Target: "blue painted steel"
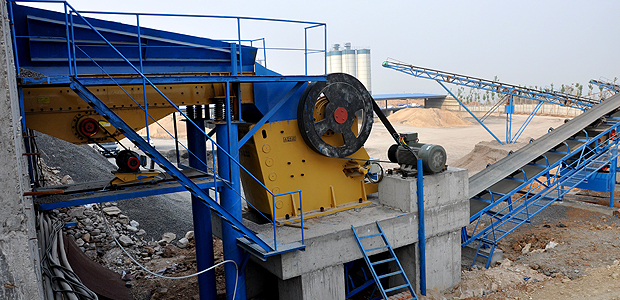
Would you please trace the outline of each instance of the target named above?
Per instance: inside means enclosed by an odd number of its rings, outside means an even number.
[[[351,226],[356,241],[359,248],[363,255],[363,258],[366,263],[379,290],[384,299],[388,299],[387,293],[406,288],[411,292],[412,299],[419,300],[410,282],[390,244],[377,220],[375,223],[380,234],[373,234],[365,236],[358,236],[355,227]],[[392,277],[390,276],[400,275],[406,284],[386,289],[381,281],[382,278]],[[375,265],[381,264],[392,261],[396,263],[397,270],[391,273],[380,275],[375,271]],[[368,254],[379,249],[387,249],[390,255],[389,259],[372,263],[368,255]],[[382,240],[385,246],[373,248],[365,248],[361,241],[363,239],[374,237],[381,237]]]
[[[230,223],[252,241],[267,251],[272,250],[271,246],[266,243],[253,232],[246,227],[241,222],[215,202],[191,180],[187,177],[143,139],[128,125],[84,86],[77,80],[77,79],[70,85],[73,90],[102,116],[108,120],[113,126],[122,131],[126,137],[140,148],[143,152],[148,154],[166,171],[173,175],[193,194],[209,205],[211,209],[223,219]]]
[[[291,99],[294,94],[306,83],[303,82],[299,82],[290,90],[270,109],[268,113],[264,115],[262,119],[254,125],[252,129],[240,140],[238,144],[239,149],[268,121],[275,113],[277,113],[280,108]]]
[[[82,194],[82,196],[75,199],[61,202],[42,204],[39,205],[39,209],[44,211],[49,210],[83,205],[116,201],[164,194],[180,192],[188,190],[174,181],[169,183],[159,183],[156,189],[150,189],[138,190],[125,193],[105,192],[91,192]],[[202,178],[194,179],[194,180],[199,188],[204,189],[214,188],[223,184],[220,180],[216,184],[211,177],[207,182],[200,182]]]
[[[297,84],[293,82],[283,82],[281,83],[254,83],[254,102],[256,107],[263,116],[269,113],[286,94]],[[266,121],[273,122],[297,119],[297,103],[290,103],[287,105],[283,106]],[[259,77],[268,76],[282,76],[275,72],[258,65],[256,67],[256,73]],[[294,94],[291,97],[295,99],[300,99],[307,84],[303,84],[303,86]],[[326,80],[324,76],[315,76],[311,79],[305,81],[324,81]]]
[[[123,55],[133,61],[139,61],[139,54],[143,54],[144,69],[146,73],[177,72],[230,72],[230,43],[147,28],[142,28],[142,43],[139,44],[135,26],[89,18],[79,18],[73,21],[72,32],[72,46],[78,45],[88,49],[89,54],[98,61],[105,61],[105,66],[108,71],[114,73],[126,73],[131,71],[114,52],[107,47],[101,45],[100,40],[90,29],[86,21],[94,26],[119,49]],[[74,52],[77,58],[76,66],[80,69],[72,71],[66,63],[66,53],[60,50],[63,44],[67,39],[67,22],[65,14],[15,4],[14,20],[20,61],[20,66],[49,75],[71,74],[76,71],[80,74],[93,74],[99,71],[86,57]],[[252,72],[257,48],[241,45],[241,52],[243,71]],[[141,53],[137,53],[138,45],[143,45]]]
[[[383,67],[390,68],[416,77],[445,82],[458,85],[481,89],[493,92],[517,96],[521,98],[525,98],[549,103],[558,105],[571,107],[584,110],[599,103],[598,101],[591,99],[553,91],[542,91],[495,81],[477,78],[469,76],[430,69],[392,61],[385,61],[382,65]]]
[[[229,170],[229,173],[225,172],[220,173],[223,179],[231,181],[231,187],[226,186],[221,188],[220,193],[220,205],[234,217],[241,222],[242,217],[241,212],[240,183],[240,173],[239,166],[231,162],[232,159],[238,160],[239,153],[237,145],[237,124],[233,123],[229,125],[221,124],[216,124],[216,135],[219,147],[218,151],[224,150],[230,154],[232,158],[227,158],[224,154],[218,155],[218,164],[220,170]],[[236,239],[242,236],[229,225],[223,223],[222,228],[224,259],[229,260],[233,260],[239,264],[243,261],[243,251],[237,245]],[[239,275],[239,279],[237,285],[237,296],[241,299],[245,299],[245,277],[237,272],[235,266],[229,264],[229,268],[225,266],[225,274],[226,278],[234,278]],[[232,300],[232,296],[235,291],[235,282],[231,280],[226,280],[227,299]]]
[[[604,176],[600,170],[606,167],[617,163],[618,149],[618,138],[605,140],[604,137],[614,132],[620,127],[620,123],[609,123],[610,127],[594,137],[586,139],[585,143],[569,152],[558,150],[554,152],[563,156],[550,165],[548,156],[543,156],[546,160],[546,165],[530,164],[545,167],[539,173],[527,178],[523,172],[524,179],[510,178],[520,183],[511,191],[505,194],[493,193],[493,197],[488,206],[479,212],[471,216],[470,220],[474,225],[472,234],[462,243],[463,247],[475,241],[479,242],[476,256],[487,258],[487,268],[490,262],[490,256],[479,253],[480,247],[489,246],[493,250],[499,241],[523,224],[528,223],[530,219],[557,200],[561,198],[573,188],[577,187],[586,182],[590,183],[599,176],[608,182],[599,184],[597,187],[611,192],[615,183],[615,173]],[[589,189],[598,188],[591,185],[582,185],[582,187]],[[498,206],[503,202],[508,202],[507,206]],[[512,197],[517,193],[522,194],[518,198]],[[604,139],[605,143],[598,143]],[[484,222],[485,226],[480,225]],[[479,198],[474,199],[483,200]]]
[[[201,271],[214,265],[214,254],[212,238],[212,228],[210,208],[195,196],[191,195],[192,204],[193,224],[195,233],[197,270]],[[193,119],[198,128],[186,123],[187,133],[187,140],[189,152],[193,154],[188,156],[189,162],[189,166],[205,172],[210,170],[205,164],[207,157],[206,139],[199,129],[205,130],[204,121],[200,116],[198,120]],[[217,294],[215,274],[215,270],[198,275],[199,293],[201,299],[216,299]]]
[[[620,85],[618,85],[614,83],[597,80],[592,79],[589,83],[592,84],[602,87],[614,93],[614,94],[620,92]]]
[[[521,135],[525,129],[529,124],[538,111],[542,106],[543,102],[539,102],[534,109],[528,116],[526,120],[512,138],[512,142],[516,142]]]
[[[430,69],[415,66],[399,62],[387,60],[381,66],[396,70],[416,77],[435,80],[443,86],[459,103],[463,107],[468,111],[467,107],[440,82],[445,82],[468,87],[480,89],[496,93],[506,94],[510,96],[509,103],[506,109],[507,116],[506,129],[505,135],[507,143],[514,143],[518,139],[513,139],[511,131],[512,129],[512,114],[514,111],[513,96],[536,100],[542,102],[571,107],[584,110],[593,106],[600,102],[592,99],[572,95],[550,90],[539,90],[488,80]],[[474,116],[475,119],[490,133],[495,136],[483,123]],[[520,132],[514,136],[516,137],[520,136]],[[503,143],[496,138],[497,142]],[[497,107],[491,108],[496,109]]]
[[[485,125],[484,125],[482,121],[475,116],[461,101],[458,97],[451,92],[442,82],[438,81],[437,82],[460,104],[480,125],[493,137],[493,138],[501,144],[503,145],[502,141]]]
[[[420,266],[420,290],[422,295],[426,295],[426,275],[425,234],[424,202],[424,195],[423,172],[423,168],[422,159],[417,159],[417,197],[418,201],[419,223],[418,237],[419,242]]]

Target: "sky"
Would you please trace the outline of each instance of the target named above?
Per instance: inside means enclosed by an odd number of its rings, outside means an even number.
[[[620,76],[620,60],[618,56],[620,28],[617,18],[620,8],[620,1],[362,1],[278,1],[264,0],[260,1],[134,0],[107,0],[103,1],[81,0],[69,0],[70,4],[79,11],[114,11],[216,15],[254,17],[310,21],[327,24],[327,48],[336,43],[352,42],[353,47],[371,49],[372,94],[401,93],[446,93],[438,83],[404,74],[381,66],[382,62],[389,57],[418,66],[488,79],[498,78],[505,83],[532,86],[543,86],[578,83],[587,85],[590,79],[612,79]],[[237,39],[237,29],[235,20],[213,21],[184,18],[144,18],[140,20],[142,26],[220,39]],[[243,39],[265,38],[267,48],[304,48],[304,25],[249,21],[240,22]],[[299,75],[304,73],[303,51],[267,50],[267,67],[282,74]],[[309,48],[324,49],[324,29],[316,28],[308,31]],[[309,74],[320,74],[324,71],[323,54],[311,54],[309,61]],[[114,19],[128,23],[135,22],[135,17],[120,17]],[[455,90],[457,86],[447,85]]]

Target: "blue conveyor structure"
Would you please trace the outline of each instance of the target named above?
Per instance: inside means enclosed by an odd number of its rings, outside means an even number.
[[[491,108],[490,112],[494,111],[502,104],[506,103],[505,107],[506,117],[506,143],[515,143],[538,111],[543,103],[547,103],[585,110],[596,105],[599,101],[551,90],[539,90],[505,83],[496,81],[420,67],[389,59],[382,63],[382,66],[420,78],[429,79],[436,81],[481,125],[500,143],[504,144],[491,130],[487,128],[483,122],[485,117],[481,119],[477,117],[465,106],[463,102],[446,87],[443,83],[448,83],[473,88],[480,89],[491,92],[507,95],[508,99],[501,99],[495,106]],[[513,97],[517,97],[539,101],[526,120],[516,132],[512,135],[512,115],[514,111]]]
[[[469,180],[470,212],[471,227],[462,230],[462,247],[475,243],[477,248],[476,256],[487,258],[486,267],[491,263],[491,257],[480,252],[481,248],[491,247],[491,254],[499,241],[522,225],[530,222],[531,218],[556,201],[560,201],[572,188],[578,188],[610,193],[610,207],[614,202],[614,191],[618,150],[618,138],[617,131],[620,124],[620,96],[616,95],[569,121],[545,135],[474,175]]]
[[[593,79],[588,83],[593,84],[608,90],[614,93],[615,94],[619,92],[620,92],[620,85],[618,85],[614,83],[601,80],[597,80]]]
[[[469,178],[470,216],[470,226],[462,229],[462,248],[471,245],[477,246],[473,265],[478,257],[486,258],[486,267],[490,266],[491,256],[482,253],[481,248],[490,248],[490,254],[502,239],[522,225],[530,222],[531,218],[556,201],[560,201],[572,188],[578,188],[610,193],[610,206],[613,206],[618,152],[618,136],[616,132],[620,124],[620,95],[616,95],[602,102],[553,91],[541,91],[478,78],[413,66],[408,64],[389,60],[383,63],[383,66],[417,77],[435,80],[450,93],[443,83],[450,83],[505,94],[509,99],[500,100],[499,105],[507,102],[507,143],[515,142],[533,117],[542,103],[548,103],[581,109],[583,113],[538,139],[532,141],[527,145]],[[539,101],[539,105],[533,111],[514,137],[510,136],[510,119],[513,95]],[[477,117],[472,115],[495,139],[502,143]],[[452,94],[459,103],[467,110],[466,106]]]

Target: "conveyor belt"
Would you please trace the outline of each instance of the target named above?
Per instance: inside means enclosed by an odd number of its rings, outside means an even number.
[[[505,178],[574,135],[577,134],[585,128],[602,117],[611,113],[616,109],[620,107],[620,95],[616,95],[606,100],[545,135],[522,148],[510,155],[491,165],[487,168],[469,178],[469,198],[474,197]],[[566,147],[559,147],[556,151],[565,151]]]

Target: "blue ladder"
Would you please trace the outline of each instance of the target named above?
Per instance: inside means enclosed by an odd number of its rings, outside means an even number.
[[[203,201],[207,205],[223,220],[231,224],[233,228],[241,233],[250,244],[250,246],[261,249],[266,253],[270,253],[274,252],[274,246],[268,244],[243,224],[241,220],[238,220],[212,199],[201,188],[178,169],[152,146],[147,142],[126,123],[100,100],[77,79],[73,78],[70,86],[73,91],[84,100],[96,111],[107,120],[148,156],[153,160],[160,165],[162,169],[169,173],[190,192],[195,196]],[[295,250],[298,248],[292,248],[287,251]]]
[[[351,226],[357,243],[363,255],[365,261],[384,299],[388,299],[387,293],[407,288],[411,294],[412,299],[419,300],[411,285],[399,261],[387,239],[377,220],[376,223],[379,233],[362,236],[358,236],[355,227]],[[393,276],[402,276],[405,282],[405,284],[386,289],[381,282],[381,279],[387,278]],[[394,261],[399,270],[386,274],[378,275],[375,266],[376,266]],[[388,253],[390,254],[390,258],[384,259],[372,263],[367,253],[388,248]],[[375,238],[373,237],[381,237],[384,244],[383,246],[370,248],[366,249],[363,245],[361,239]]]

